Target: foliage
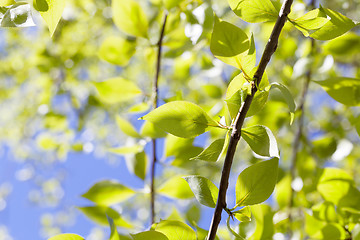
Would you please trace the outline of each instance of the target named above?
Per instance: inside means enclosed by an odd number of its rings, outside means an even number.
[[[92,152],[108,159],[125,161],[128,171],[142,183],[143,188],[134,188],[123,179],[102,179],[83,191],[81,197],[91,201],[91,205],[77,206],[78,210],[97,225],[107,226],[110,240],[134,239],[185,240],[207,239],[208,231],[219,239],[260,239],[297,237],[301,239],[357,239],[360,235],[359,147],[360,125],[360,75],[358,22],[351,19],[358,10],[349,8],[345,14],[338,12],[340,1],[326,2],[317,8],[297,0],[283,28],[275,29],[284,12],[279,1],[267,0],[190,1],[184,0],[150,0],[74,1],[52,0],[17,1],[0,1],[0,20],[6,42],[1,59],[4,63],[0,68],[2,79],[0,97],[5,110],[0,110],[1,138],[20,160],[36,159],[49,165],[65,161],[72,152]],[[218,206],[228,214],[227,224],[209,228],[210,220],[201,220],[201,211],[214,211],[214,219]],[[41,182],[46,199],[37,198],[38,203],[58,205],[61,200],[52,195],[51,189],[61,188],[58,180]],[[266,43],[274,41],[273,29],[281,33],[278,45],[270,63],[259,78],[260,64],[272,55],[262,51]],[[61,234],[47,229],[44,237],[50,240],[85,239],[75,234]],[[141,218],[134,213],[145,206],[151,206],[155,221]],[[224,179],[221,171],[232,153],[236,155],[230,164],[231,178]],[[32,26],[38,24],[34,33],[16,28]],[[220,195],[224,186],[227,199],[224,203]],[[42,23],[46,25],[48,32],[43,32]],[[155,172],[157,167],[162,166],[162,172]],[[85,167],[75,171],[87,171]]]

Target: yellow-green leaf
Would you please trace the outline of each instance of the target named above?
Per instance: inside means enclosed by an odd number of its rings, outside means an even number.
[[[65,0],[34,0],[34,7],[38,12],[39,10],[40,14],[46,23],[48,27],[50,32],[51,37],[54,33],[56,28],[61,18],[63,11],[65,7]]]

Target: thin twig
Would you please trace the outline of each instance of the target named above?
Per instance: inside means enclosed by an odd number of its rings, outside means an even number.
[[[153,83],[152,89],[153,97],[153,109],[157,108],[158,104],[158,82],[160,74],[161,64],[162,43],[164,35],[167,18],[168,15],[166,11],[165,14],[160,34],[159,40],[157,44],[158,50],[157,54],[156,71],[155,77]],[[152,225],[155,221],[155,189],[154,185],[155,177],[155,169],[157,160],[156,147],[156,139],[152,139],[152,152],[153,152],[151,168],[151,181],[150,185],[151,197],[150,201],[151,215],[151,223]]]
[[[264,51],[257,70],[253,78],[251,94],[247,96],[236,117],[234,122],[228,149],[226,155],[222,172],[217,203],[214,212],[207,240],[213,240],[215,239],[218,226],[221,220],[221,216],[222,210],[226,208],[226,194],[228,186],[229,177],[234,156],[238,142],[241,136],[241,129],[243,125],[245,118],[255,94],[257,91],[266,67],[277,47],[278,43],[279,36],[284,25],[287,19],[293,0],[285,0],[279,14],[279,16],[275,24],[272,32]]]
[[[290,164],[290,175],[291,183],[295,179],[296,175],[297,156],[299,149],[301,140],[303,136],[304,118],[304,108],[308,91],[309,86],[312,76],[312,72],[311,67],[307,72],[305,81],[300,101],[300,104],[298,108],[299,114],[300,114],[298,122],[298,128],[295,136],[292,150],[292,154]],[[292,234],[292,227],[291,227],[293,219],[292,213],[292,209],[294,204],[294,189],[290,185],[290,199],[288,207],[289,207],[289,217],[288,215],[289,223],[288,230],[290,237]],[[313,54],[315,50],[315,40],[311,38],[311,50],[310,54]],[[312,9],[315,8],[315,0],[311,0],[309,7]]]

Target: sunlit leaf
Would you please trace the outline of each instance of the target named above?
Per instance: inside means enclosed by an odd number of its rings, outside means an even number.
[[[149,137],[153,139],[159,138],[163,138],[167,136],[167,133],[160,128],[155,126],[154,124],[148,121],[146,121],[143,125],[141,129],[141,136],[145,137]]]
[[[141,90],[138,88],[136,84],[128,80],[119,77],[115,78],[112,78],[107,80],[103,82],[95,82],[93,83],[98,91],[100,100],[105,103],[109,104],[113,104],[122,102],[127,101],[132,99],[140,94],[141,94]]]
[[[245,207],[237,211],[233,212],[235,218],[241,222],[247,222],[251,221],[251,212],[249,207]]]
[[[351,106],[355,106],[360,104],[360,79],[353,78],[339,77],[335,77],[333,78],[329,78],[325,80],[321,81],[314,81],[318,84],[321,85],[324,89],[332,98],[341,103],[345,105]]]
[[[324,52],[334,55],[340,56],[344,56],[345,57],[350,55],[351,56],[359,53],[358,49],[360,48],[360,36],[352,32],[348,32],[348,33],[341,36],[330,41],[323,45],[323,48]]]
[[[127,34],[138,37],[142,37],[147,38],[148,36],[148,23],[146,15],[139,3],[134,0],[112,0],[112,7],[113,19],[115,24],[119,29]]]
[[[0,7],[9,6],[14,4],[16,2],[13,0],[0,0]]]
[[[275,21],[279,15],[278,11],[270,0],[228,0],[229,4],[231,8],[234,12],[238,16],[245,21],[252,23],[258,22]]]
[[[141,118],[142,119],[147,120],[151,122],[156,126],[174,135],[179,137],[190,138],[197,136],[207,131],[209,127],[218,127],[218,123],[213,120],[204,110],[197,105],[189,102],[181,101],[174,101],[165,104],[157,108],[148,114]]]
[[[105,226],[109,224],[108,221],[108,217],[109,217],[114,220],[113,221],[116,226],[127,228],[131,228],[133,226],[132,225],[123,219],[118,212],[113,209],[109,207],[99,206],[90,206],[86,207],[78,207],[79,210],[83,213],[90,219],[96,223]]]
[[[120,129],[126,134],[131,137],[137,138],[141,138],[140,134],[137,132],[135,128],[130,122],[123,118],[119,116],[116,116],[116,122]]]
[[[200,160],[212,162],[216,162],[218,159],[223,148],[225,140],[223,139],[218,139],[213,142],[203,151],[197,156],[189,160]]]
[[[17,2],[10,7],[0,19],[1,21],[1,27],[26,27],[35,26],[31,14],[31,10],[30,5],[25,2]]]
[[[247,142],[252,150],[257,154],[261,156],[270,157],[275,157],[279,158],[279,152],[276,140],[270,129],[264,126],[258,125],[250,127],[241,129],[242,134],[241,135],[243,139]]]
[[[330,202],[322,202],[322,203],[315,205],[312,208],[313,216],[318,219],[323,221],[332,222],[337,222],[338,219],[334,204]]]
[[[164,234],[170,240],[185,240],[183,239],[190,240],[195,240],[197,239],[196,234],[193,229],[184,223],[180,222],[181,221],[169,220],[164,220],[166,221],[162,221],[156,225],[155,230]]]
[[[104,205],[107,206],[125,201],[126,200],[135,194],[135,191],[115,181],[105,180],[104,180],[94,184],[87,192],[81,196],[92,201],[100,205]]]
[[[145,179],[147,168],[147,164],[148,160],[147,156],[144,151],[142,151],[134,154],[125,156],[126,162],[126,164],[130,173],[131,173],[143,180]]]
[[[244,206],[257,204],[262,202],[269,198],[273,191],[277,181],[278,165],[278,158],[274,158],[267,161],[263,161],[250,166],[241,172],[237,180],[236,187],[236,206]]]
[[[40,12],[40,14],[46,23],[48,27],[50,32],[50,36],[52,36],[53,35],[60,20],[65,7],[65,0],[34,0],[34,8]]]
[[[64,233],[66,234],[60,234],[50,238],[47,240],[84,240],[86,239],[76,234],[68,233]]]
[[[108,217],[108,221],[110,226],[110,236],[109,240],[121,240],[116,227],[112,218]]]
[[[168,240],[168,238],[162,233],[157,231],[151,230],[149,231],[142,232],[135,234],[131,234],[132,238],[135,240]]]
[[[137,144],[138,145],[128,146],[121,147],[115,148],[110,148],[109,151],[113,153],[121,155],[134,154],[138,153],[142,151],[143,151],[144,147],[145,146],[141,145]]]
[[[255,220],[256,224],[255,232],[253,234],[250,238],[247,239],[251,240],[268,239],[272,239],[274,232],[273,213],[270,206],[263,204],[259,204],[261,205],[255,205],[250,207],[253,216]]]
[[[275,87],[278,88],[281,92],[285,100],[289,107],[291,118],[290,123],[291,125],[294,119],[295,111],[296,107],[294,99],[288,88],[284,85],[280,83],[275,82],[270,84],[271,87]]]
[[[178,176],[175,176],[166,181],[166,182],[159,187],[158,191],[159,193],[168,197],[180,199],[188,199],[193,197],[194,196],[189,186],[183,178]]]
[[[304,15],[298,18],[293,21],[291,21],[295,26],[298,29],[307,37],[312,33],[314,32],[326,24],[326,23],[330,20],[326,18],[326,14],[322,11],[319,9],[315,9],[310,11]]]
[[[211,181],[204,177],[200,176],[186,176],[188,177],[184,177],[184,178],[188,183],[197,200],[202,204],[209,207],[214,208],[215,208],[218,195],[218,189]]]
[[[134,54],[136,50],[136,41],[134,40],[129,40],[124,38],[118,37],[107,37],[101,45],[98,53],[100,58],[110,63],[115,64],[121,66],[126,66],[129,62],[131,58]]]

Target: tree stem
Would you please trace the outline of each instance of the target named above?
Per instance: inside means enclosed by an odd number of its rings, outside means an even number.
[[[226,206],[226,195],[231,168],[234,156],[238,142],[241,136],[241,129],[243,125],[246,115],[250,107],[255,94],[260,83],[263,75],[265,71],[266,67],[270,60],[277,47],[278,43],[278,39],[282,29],[287,19],[287,16],[290,12],[291,7],[293,0],[285,0],[280,11],[279,16],[276,22],[268,42],[266,46],[261,59],[257,70],[254,75],[253,79],[251,95],[247,95],[247,96],[237,115],[233,124],[233,128],[223,167],[220,184],[218,197],[212,220],[207,239],[210,240],[215,240],[217,230],[221,220],[221,215],[222,211]]]
[[[157,56],[156,68],[156,72],[152,87],[152,108],[154,109],[158,107],[158,83],[160,74],[161,64],[162,43],[164,35],[167,18],[168,15],[166,11],[165,14],[160,34],[159,40],[157,44],[158,49]],[[150,201],[151,215],[151,223],[152,225],[155,221],[155,189],[154,185],[155,179],[155,170],[157,159],[156,143],[156,139],[152,139],[152,150],[153,156],[152,154],[151,175],[151,181],[150,185],[151,197]]]

